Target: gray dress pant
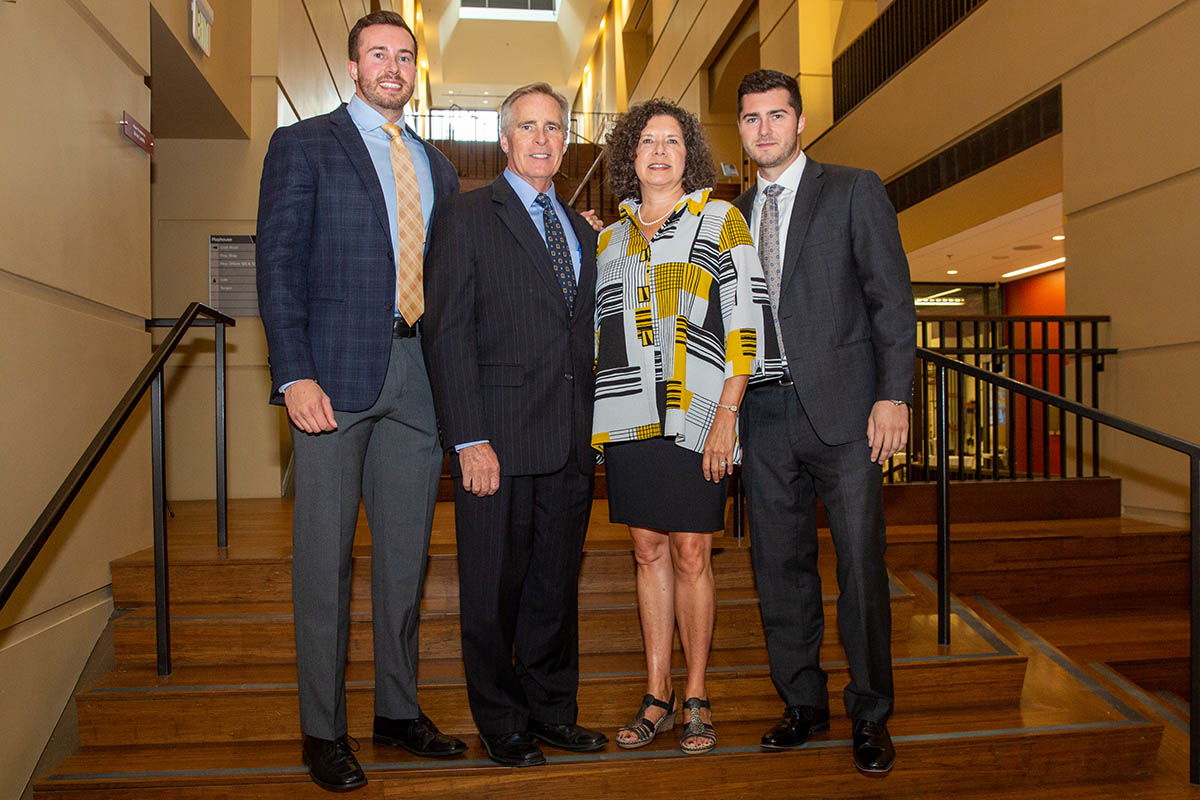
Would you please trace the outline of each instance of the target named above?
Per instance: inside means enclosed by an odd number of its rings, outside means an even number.
[[[388,372],[377,401],[364,412],[334,412],[338,427],[334,432],[311,435],[292,427],[296,474],[293,532],[293,597],[302,732],[325,740],[346,734],[345,669],[349,633],[351,586],[351,554],[360,501],[364,503],[372,538],[371,581],[376,714],[397,719],[415,718],[419,713],[416,689],[419,609],[442,458],[429,383],[418,338],[393,340]]]
[[[894,691],[892,674],[890,594],[885,562],[886,539],[880,466],[871,462],[865,438],[831,447],[818,438],[792,386],[768,385],[749,389],[743,403],[742,434],[744,447],[743,474],[749,507],[751,553],[759,596],[773,682],[787,705],[828,706],[827,679],[818,659],[825,625],[821,583],[817,568],[817,498],[825,505],[837,558],[838,601],[836,614],[851,677],[843,695],[849,717],[883,723],[892,713]]]

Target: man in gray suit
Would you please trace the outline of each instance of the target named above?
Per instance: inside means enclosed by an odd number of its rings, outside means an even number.
[[[824,626],[821,584],[817,569],[816,500],[825,504],[838,558],[838,623],[852,678],[844,693],[846,710],[853,721],[853,754],[856,767],[867,774],[890,771],[896,756],[886,725],[893,706],[890,642],[890,597],[884,555],[886,545],[880,465],[906,444],[915,352],[915,317],[909,273],[894,210],[874,172],[816,163],[801,151],[799,136],[806,124],[795,79],[768,69],[745,76],[738,91],[738,123],[744,149],[759,167],[757,185],[734,201],[750,224],[766,277],[787,371],[780,381],[750,389],[743,406],[744,477],[750,508],[751,545],[773,680],[787,706],[782,719],[762,737],[763,749],[793,749],[829,726],[827,678],[818,661]]]

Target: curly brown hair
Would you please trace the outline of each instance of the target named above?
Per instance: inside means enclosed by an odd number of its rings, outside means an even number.
[[[682,128],[686,153],[685,166],[682,182],[685,194],[714,185],[716,176],[710,145],[696,116],[671,101],[664,99],[652,99],[633,107],[619,118],[606,140],[606,177],[611,191],[616,198],[641,200],[641,186],[634,167],[638,143],[642,133],[651,118],[660,115],[672,116]]]

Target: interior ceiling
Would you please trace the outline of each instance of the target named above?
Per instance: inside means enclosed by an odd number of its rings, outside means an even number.
[[[1063,234],[1062,194],[1058,193],[1015,210],[908,253],[911,276],[914,282],[994,283],[1027,277],[1001,278],[1003,273],[1060,258],[1065,255],[1064,240],[1055,241],[1052,237]],[[959,270],[957,275],[947,275],[949,269]]]
[[[539,81],[547,81],[571,101],[575,96],[583,79],[583,70],[597,43],[607,0],[560,0],[557,22],[522,22],[502,20],[460,19],[458,0],[424,0],[421,11],[426,41],[422,60],[428,62],[431,108],[495,109],[505,96],[518,86]]]

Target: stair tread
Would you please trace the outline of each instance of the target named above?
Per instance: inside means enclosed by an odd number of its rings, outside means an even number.
[[[42,782],[38,788],[52,788],[70,781],[126,780],[131,783],[180,780],[228,779],[232,773],[254,771],[253,779],[293,776],[306,782],[297,741],[228,744],[204,743],[183,748],[166,745],[140,745],[89,747],[65,760],[51,778]],[[1111,727],[1161,729],[1156,723],[1118,720],[1083,709],[972,709],[968,714],[945,710],[899,714],[891,719],[888,727],[902,754],[923,747],[942,747],[944,740],[985,737],[990,740],[1013,739],[1056,734],[1073,725],[1078,734],[1101,736]],[[471,768],[503,769],[486,761],[478,736],[465,736],[469,749],[464,757],[442,761],[419,759],[398,748],[377,746],[363,736],[357,758],[372,775],[383,778],[392,768],[409,775],[413,769],[437,771]],[[589,754],[567,754],[546,747],[549,762],[580,762],[613,759],[675,758],[678,754],[678,727],[673,735],[663,735],[641,750],[623,751],[610,742],[604,750]],[[770,720],[722,721],[718,705],[714,720],[719,739],[718,752],[759,751],[758,743]],[[850,737],[850,722],[841,716],[833,718],[829,733],[816,736],[802,754],[831,749],[843,750]],[[845,752],[838,752],[838,759],[849,759]]]

